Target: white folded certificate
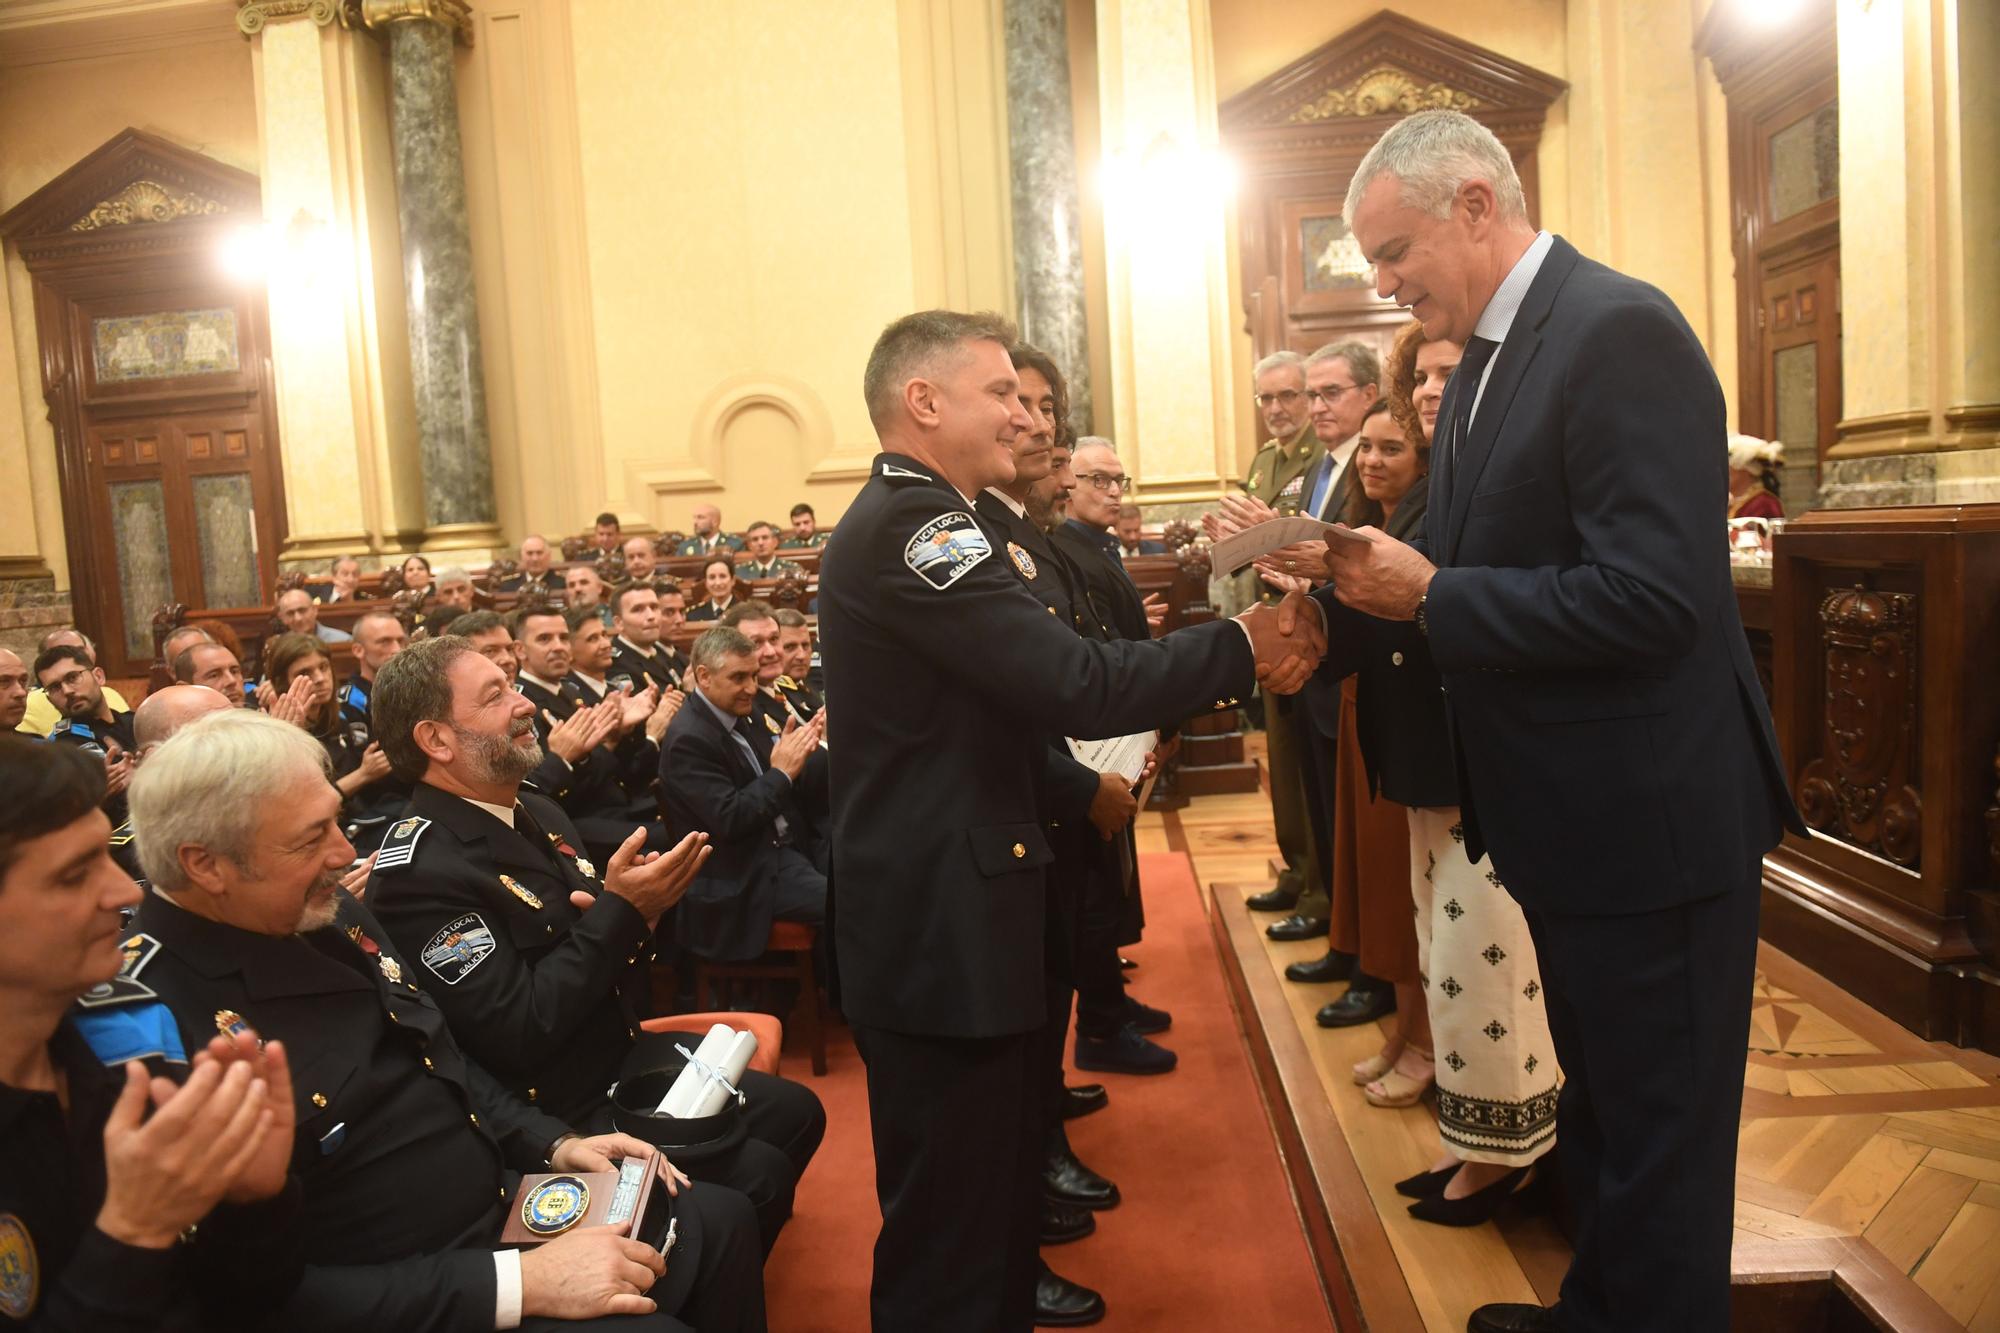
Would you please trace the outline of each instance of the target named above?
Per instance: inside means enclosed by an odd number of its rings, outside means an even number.
[[[1327,523],[1307,516],[1293,516],[1267,520],[1214,543],[1210,551],[1212,568],[1222,573],[1235,574],[1262,556],[1298,542],[1344,540],[1366,544],[1367,540],[1344,525]]]
[[[1129,785],[1136,785],[1143,771],[1147,757],[1158,743],[1158,732],[1150,731],[1100,740],[1081,741],[1074,739],[1066,740],[1071,752],[1078,762],[1098,773],[1116,773],[1125,778]]]

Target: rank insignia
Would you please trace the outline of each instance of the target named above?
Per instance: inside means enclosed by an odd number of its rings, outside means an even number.
[[[775,718],[767,713],[764,717],[765,725],[770,732],[775,735],[782,734],[782,729]]]
[[[248,1030],[248,1025],[241,1015],[231,1009],[220,1009],[215,1012],[214,1021],[218,1033],[227,1038],[232,1038]]]
[[[590,1195],[587,1183],[575,1175],[559,1175],[544,1179],[525,1193],[520,1212],[523,1225],[536,1236],[547,1237],[558,1235],[576,1225],[585,1215],[589,1206]]]
[[[34,1309],[39,1293],[39,1261],[35,1245],[25,1226],[14,1213],[0,1214],[0,1312],[11,1320],[26,1321]]]
[[[1022,577],[1029,580],[1035,579],[1038,574],[1037,566],[1031,554],[1019,545],[1011,541],[1006,546],[1010,558]]]
[[[421,816],[411,816],[400,821],[392,827],[376,855],[375,865],[377,870],[390,869],[408,865],[414,856],[420,838],[432,822]]]
[[[381,972],[390,983],[395,984],[400,983],[403,978],[403,969],[394,957],[385,954],[378,957],[378,961]]]
[[[510,891],[514,896],[533,910],[540,910],[543,905],[541,900],[533,893],[510,876],[502,873],[499,877],[501,884]]]
[[[161,949],[160,942],[148,934],[139,933],[125,939],[121,945],[123,960],[119,976],[133,980]]]

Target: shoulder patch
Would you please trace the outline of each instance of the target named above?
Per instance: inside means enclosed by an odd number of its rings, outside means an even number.
[[[122,941],[123,963],[120,976],[126,979],[136,979],[144,968],[161,949],[161,942],[146,933],[137,933]]]
[[[908,567],[936,589],[945,590],[992,554],[986,535],[968,512],[952,511],[936,517],[919,528],[906,545],[905,560]]]
[[[376,858],[375,867],[378,871],[407,865],[413,857],[419,840],[431,824],[431,820],[418,816],[409,816],[394,824],[381,845]]]
[[[423,948],[421,958],[426,968],[448,985],[455,985],[495,951],[496,943],[492,930],[478,913],[468,913],[456,919],[435,934]]]
[[[185,1065],[187,1058],[178,1027],[171,1011],[148,987],[121,977],[93,988],[78,1000],[70,1019],[95,1055],[106,1065],[119,1065],[131,1060],[159,1059]]]

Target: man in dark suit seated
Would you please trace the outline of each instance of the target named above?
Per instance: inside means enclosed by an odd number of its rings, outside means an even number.
[[[501,591],[552,596],[562,591],[562,578],[552,570],[553,552],[547,540],[538,534],[531,534],[522,541],[519,548],[520,571],[501,580],[498,586]]]
[[[1756,946],[1762,856],[1789,826],[1803,835],[1749,652],[1715,519],[1726,494],[1726,404],[1701,342],[1667,296],[1531,226],[1514,163],[1491,131],[1458,112],[1425,111],[1396,123],[1353,175],[1344,211],[1384,296],[1412,309],[1428,336],[1464,345],[1436,422],[1426,536],[1417,548],[1365,527],[1366,544],[1331,543],[1326,596],[1383,619],[1415,623],[1441,672],[1460,780],[1465,855],[1485,853],[1525,913],[1540,964],[1548,1021],[1563,1071],[1557,1144],[1575,1217],[1575,1254],[1556,1307],[1493,1304],[1473,1312],[1472,1333],[1683,1330],[1728,1328],[1735,1157]],[[1279,622],[1313,610],[1289,598]]]
[[[1123,558],[1169,554],[1167,546],[1162,542],[1144,538],[1142,534],[1143,512],[1137,504],[1122,504],[1118,507],[1114,526],[1119,545],[1119,555]]]
[[[714,853],[681,904],[676,925],[679,941],[695,955],[720,961],[749,960],[762,954],[774,918],[819,926],[825,920],[825,847],[812,835],[793,789],[824,733],[823,714],[803,726],[789,719],[763,761],[748,732],[759,689],[756,649],[740,631],[721,626],[701,634],[692,652],[694,693],[665,732],[660,761],[661,799],[671,837],[698,830],[709,833]]]

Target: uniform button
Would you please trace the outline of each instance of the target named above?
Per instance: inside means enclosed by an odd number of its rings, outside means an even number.
[[[1399,651],[1392,653],[1392,664],[1399,666],[1403,665],[1404,661],[1404,655]]]
[[[545,925],[545,933],[552,935],[553,933],[553,928],[552,924]]]
[[[508,1191],[503,1187],[498,1190],[500,1198],[504,1201],[507,1197]]]
[[[479,1119],[476,1113],[469,1113],[469,1120],[472,1126],[476,1127],[480,1124]]]
[[[1011,851],[1013,856],[1018,859],[1024,858],[1026,854],[1025,846],[1018,842],[1012,845]]]
[[[527,1100],[533,1103],[536,1099],[539,1092],[536,1088],[531,1087],[527,1089]]]
[[[392,1022],[401,1022],[395,1011],[392,1009],[388,1011],[388,1015]]]
[[[422,1059],[423,1066],[428,1070],[434,1070],[434,1063],[430,1057],[426,1056]]]
[[[628,1039],[635,1040],[638,1035],[636,1029],[628,1027]]]
[[[319,1092],[312,1093],[310,1100],[316,1108],[325,1108],[328,1104],[328,1100],[324,1094]]]

